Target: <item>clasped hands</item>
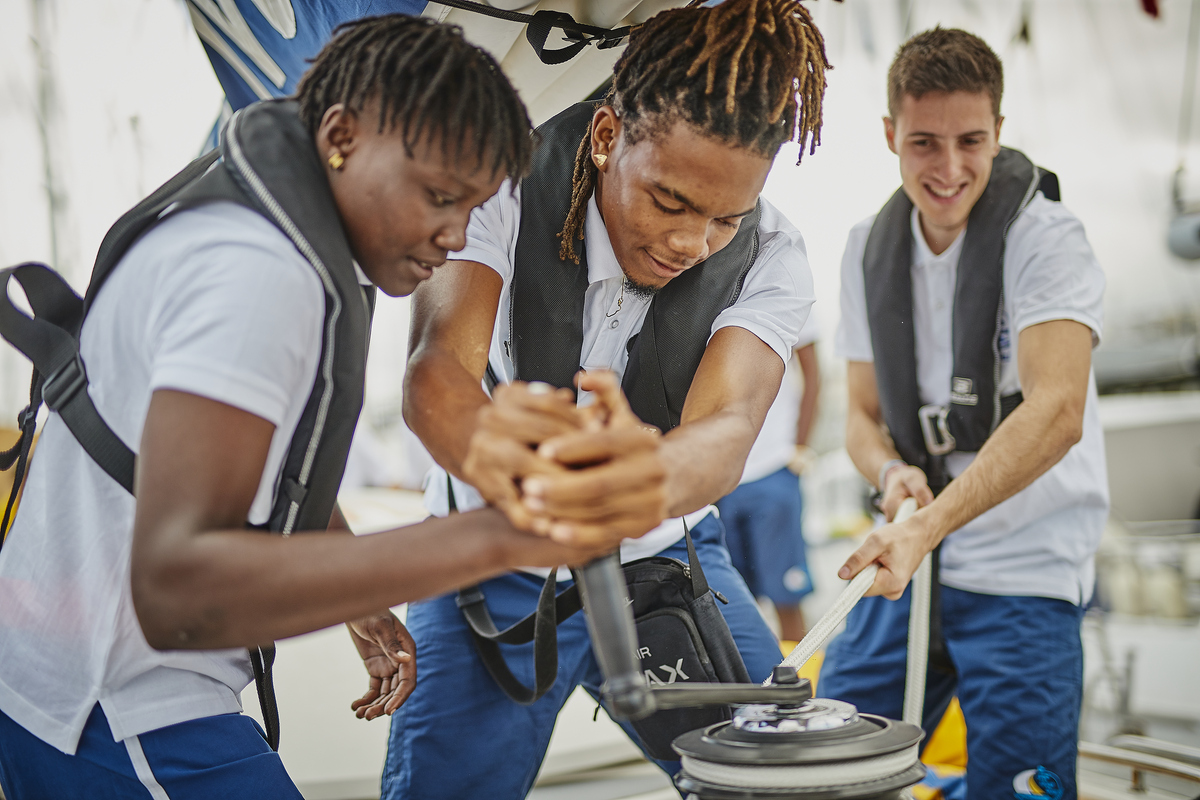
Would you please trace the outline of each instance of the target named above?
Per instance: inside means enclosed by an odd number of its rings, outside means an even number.
[[[637,538],[667,519],[666,470],[662,453],[663,436],[657,429],[646,425],[633,413],[614,373],[605,370],[581,372],[575,377],[579,390],[593,393],[594,403],[579,408],[570,390],[553,388],[545,384],[520,382],[497,387],[491,403],[481,408],[462,468],[465,477],[488,502],[504,512],[514,526],[572,547],[605,550],[615,549],[623,538]]]

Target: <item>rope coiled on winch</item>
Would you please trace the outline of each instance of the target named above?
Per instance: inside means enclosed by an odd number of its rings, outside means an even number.
[[[758,789],[807,789],[838,788],[885,779],[904,771],[916,763],[919,755],[919,744],[899,752],[851,761],[809,765],[775,766],[747,766],[724,764],[682,756],[682,769],[689,775],[699,780],[718,785]]]

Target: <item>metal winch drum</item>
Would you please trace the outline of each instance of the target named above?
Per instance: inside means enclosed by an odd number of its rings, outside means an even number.
[[[919,727],[869,714],[861,714],[849,703],[814,697],[798,705],[755,704],[735,706],[732,720],[683,734],[672,744],[683,760],[676,784],[689,800],[882,800],[905,797],[904,789],[921,780],[926,770],[919,762],[919,748],[923,733]],[[772,681],[775,685],[801,683],[794,670],[781,666]]]
[[[678,736],[672,745],[682,758],[682,768],[674,782],[689,800],[886,800],[910,797],[905,790],[925,777],[925,769],[918,760],[923,732],[919,726],[860,712],[847,702],[812,697],[811,684],[798,676],[795,663],[803,663],[805,645],[819,646],[875,577],[873,569],[864,570],[845,591],[858,596],[841,598],[765,685],[694,683],[648,686],[636,656],[637,638],[618,559],[615,554],[597,559],[576,572],[595,654],[605,680],[600,692],[605,706],[616,719],[638,719],[660,710],[722,705],[732,708],[732,719]],[[924,663],[918,675],[923,687]]]

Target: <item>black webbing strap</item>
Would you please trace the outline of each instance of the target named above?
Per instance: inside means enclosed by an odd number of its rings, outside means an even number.
[[[507,628],[498,631],[486,605],[486,598],[478,585],[461,589],[456,602],[469,626],[476,649],[488,672],[508,697],[520,705],[529,705],[537,701],[554,685],[557,675],[557,625],[583,608],[577,582],[556,596],[556,571],[552,570],[547,577],[540,594],[536,610]],[[533,641],[534,688],[527,687],[514,675],[504,659],[498,644],[525,644]],[[687,525],[684,521],[685,538],[694,598],[699,598],[710,590]],[[449,506],[451,513],[457,510],[453,491],[448,478]]]
[[[78,336],[83,317],[83,301],[58,274],[43,264],[26,263],[0,271],[0,335],[31,361],[34,367],[30,403],[19,417],[21,437],[12,450],[0,455],[0,462],[10,466],[15,458],[18,467],[4,518],[5,527],[26,469],[37,414],[42,402],[59,415],[88,455],[109,475],[132,494],[135,463],[134,454],[102,419],[87,391],[87,378],[78,347]],[[16,307],[9,295],[9,284],[14,280],[22,288],[33,314],[29,316]]]
[[[14,507],[22,486],[33,442],[36,425],[37,408],[40,404],[41,376],[34,370],[30,391],[30,403],[18,416],[18,426],[21,434],[10,449],[0,453],[0,471],[6,471],[16,465],[9,497],[6,503],[2,521],[0,521],[0,547],[2,547],[8,531]]]
[[[274,645],[263,647],[249,648],[249,652],[255,680],[267,741],[272,751],[278,751],[280,736],[279,713],[274,689],[272,668],[276,654]]]
[[[488,672],[508,697],[520,705],[530,705],[542,697],[556,682],[558,661],[557,654],[556,572],[552,570],[544,583],[535,612],[508,629],[498,632],[487,609],[482,591],[477,585],[460,591],[457,603],[469,625],[475,646]],[[509,669],[498,644],[514,637],[514,628],[532,621],[534,684],[532,688],[525,686]],[[578,591],[573,588],[567,591],[574,594],[578,606]]]
[[[439,4],[495,18],[526,25],[526,37],[535,52],[543,63],[550,65],[562,64],[579,54],[590,44],[597,43],[598,49],[606,49],[618,46],[630,35],[631,26],[608,29],[577,22],[572,16],[564,12],[542,9],[531,15],[519,12],[500,9],[470,0],[438,0]],[[546,42],[553,29],[560,29],[572,44],[558,49],[546,49]]]

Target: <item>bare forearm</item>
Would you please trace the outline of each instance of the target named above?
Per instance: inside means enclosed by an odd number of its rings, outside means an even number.
[[[518,562],[519,540],[531,538],[514,533],[497,511],[484,510],[368,536],[350,537],[343,531],[298,534],[290,537],[244,531],[216,531],[187,537],[154,563],[133,563],[134,603],[148,641],[155,647],[212,649],[255,645],[333,625],[408,601],[429,597],[499,573]]]
[[[996,430],[967,469],[949,484],[932,504],[917,513],[937,541],[1024,489],[1058,462],[1079,439],[1081,434],[1081,413],[1052,398],[1031,398],[1020,405]]]
[[[463,478],[462,467],[480,408],[491,402],[478,381],[464,368],[459,360],[448,354],[432,352],[413,357],[409,363],[405,381],[403,410],[405,422],[418,437],[436,462],[458,478]]]
[[[672,517],[692,512],[723,497],[736,487],[741,477],[750,448],[758,432],[746,416],[733,412],[718,412],[675,429],[663,439],[662,456],[667,472],[666,484],[668,514]]]
[[[800,366],[803,379],[803,387],[797,424],[795,444],[800,445],[807,445],[817,412],[821,385],[821,378],[819,364],[817,358],[815,344],[809,344],[796,349],[796,357]]]
[[[818,408],[819,388],[819,380],[810,388],[810,384],[806,383],[801,400],[799,417],[797,423],[795,444],[807,446]]]
[[[885,435],[879,423],[864,411],[852,405],[848,410],[847,421],[846,446],[848,453],[859,472],[874,486],[878,480],[879,472],[886,462],[900,457],[892,444]]]

